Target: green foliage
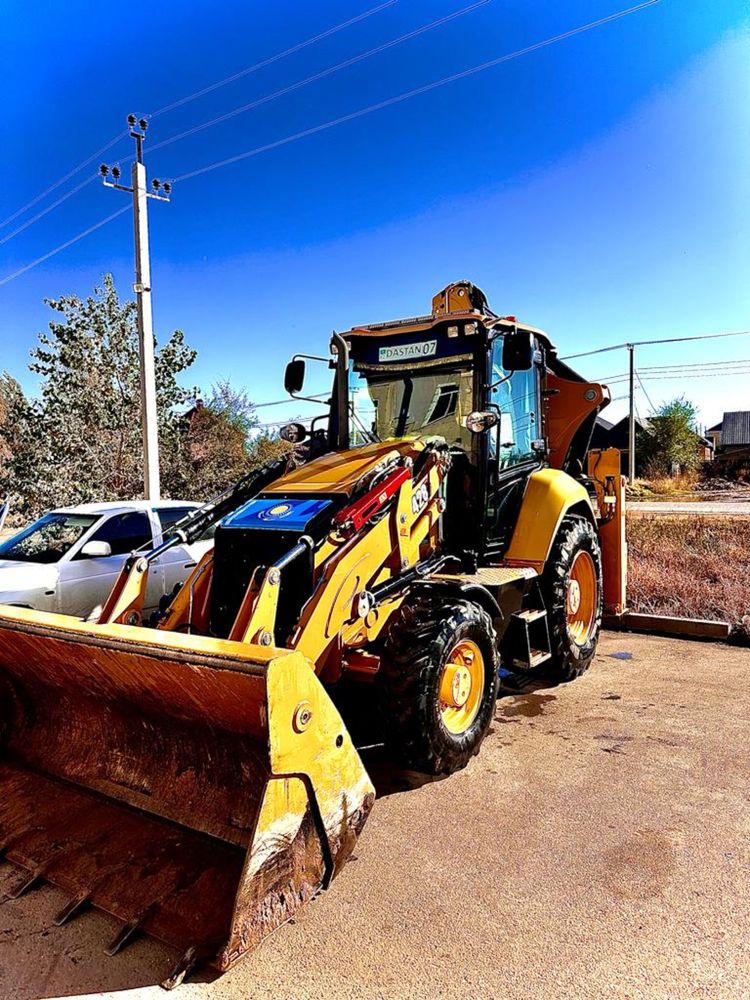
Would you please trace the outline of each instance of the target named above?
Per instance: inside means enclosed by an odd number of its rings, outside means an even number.
[[[30,369],[41,378],[39,399],[28,401],[17,382],[7,374],[0,375],[0,494],[14,493],[16,512],[29,516],[54,507],[85,502],[137,498],[142,496],[142,448],[136,303],[119,301],[111,275],[106,275],[101,286],[86,300],[70,295],[46,302],[56,315],[31,354]],[[197,352],[186,344],[182,331],[175,331],[155,353],[162,494],[187,499],[206,499],[258,462],[260,453],[280,446],[273,443],[250,444],[248,436],[256,422],[248,394],[232,389],[228,382],[218,382],[206,404],[195,403],[199,390],[183,388],[179,380],[194,362]]]
[[[0,376],[0,503],[9,495],[14,495],[34,476],[33,463],[31,458],[34,448],[35,411],[33,406],[26,399],[19,383],[5,371]]]
[[[660,406],[650,419],[651,427],[650,432],[640,434],[637,449],[643,457],[645,467],[650,477],[661,475],[671,475],[676,468],[683,472],[697,469],[701,461],[699,450],[699,436],[696,429],[697,410],[694,404],[684,397],[678,397]]]
[[[264,436],[250,437],[257,424],[254,408],[246,392],[234,388],[225,380],[215,384],[207,401],[198,400],[193,408],[181,420],[180,459],[174,463],[175,475],[181,478],[172,485],[174,490],[184,496],[211,497],[260,464],[285,452],[289,448],[284,442]]]

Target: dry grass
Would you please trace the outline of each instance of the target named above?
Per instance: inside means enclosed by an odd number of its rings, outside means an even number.
[[[648,478],[636,478],[627,488],[627,495],[630,500],[655,500],[667,498],[671,500],[694,499],[699,480],[698,472],[689,472],[674,476],[658,475]]]
[[[709,516],[700,517],[664,516],[651,517],[640,515],[628,519],[629,573],[628,584],[629,604],[634,611],[729,621],[733,628],[733,638],[750,643],[750,518]]]
[[[649,480],[649,484],[653,492],[660,496],[671,496],[677,493],[693,493],[699,480],[698,472],[691,472],[673,476],[655,476]]]

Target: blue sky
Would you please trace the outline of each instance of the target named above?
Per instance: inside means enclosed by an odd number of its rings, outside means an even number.
[[[466,277],[483,287],[496,311],[514,314],[549,331],[566,355],[628,340],[750,328],[750,14],[741,0],[663,0],[659,5],[390,108],[176,185],[171,205],[152,204],[151,227],[156,336],[181,328],[200,355],[187,381],[205,386],[227,376],[260,403],[280,398],[283,365],[294,351],[325,352],[330,329],[427,311],[432,294],[450,280]],[[127,112],[148,113],[377,5],[377,0],[162,5],[149,6],[137,31],[119,6],[73,0],[28,4],[5,0],[0,16],[4,110],[4,179],[0,195],[0,218],[4,218],[117,133]],[[150,175],[175,176],[275,140],[627,7],[615,0],[492,0],[471,13],[294,93],[147,156]],[[0,365],[35,389],[24,365],[49,316],[42,299],[66,293],[87,294],[104,271],[113,270],[122,295],[132,283],[132,227],[128,213],[0,289]],[[391,7],[283,60],[151,121],[149,143],[155,143],[468,5],[471,0],[400,0]],[[0,279],[124,205],[126,196],[92,183],[0,248]],[[750,406],[750,375],[646,382],[654,404],[684,391],[699,404],[703,422],[714,423],[724,410]],[[639,367],[750,358],[750,336],[640,350]],[[603,378],[626,370],[624,351],[579,361],[584,374]],[[87,176],[84,171],[0,233],[0,237]],[[128,164],[129,139],[102,158]],[[282,419],[298,407],[261,409],[264,419]]]

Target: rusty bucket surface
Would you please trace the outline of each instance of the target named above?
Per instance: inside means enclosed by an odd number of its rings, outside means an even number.
[[[198,960],[226,970],[328,883],[349,854],[374,800],[374,790],[337,710],[302,654],[222,640],[115,625],[92,625],[75,619],[12,608],[0,608],[0,846],[6,859],[26,869],[15,895],[44,879],[61,887],[70,897],[58,920],[63,923],[89,903],[109,912],[123,923],[109,950],[115,952],[136,932],[145,932],[181,951],[173,982]]]

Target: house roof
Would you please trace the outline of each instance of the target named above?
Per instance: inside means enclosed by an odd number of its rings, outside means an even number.
[[[615,425],[610,421],[604,418],[600,415],[597,415],[596,420],[596,424],[605,430],[609,430]]]
[[[734,445],[750,445],[750,411],[733,411],[724,413],[721,428],[721,446]]]
[[[636,415],[634,421],[636,428],[646,431],[650,431],[652,428],[652,424],[650,418],[641,418]],[[627,415],[623,417],[612,426],[615,428],[629,428],[629,417]]]

